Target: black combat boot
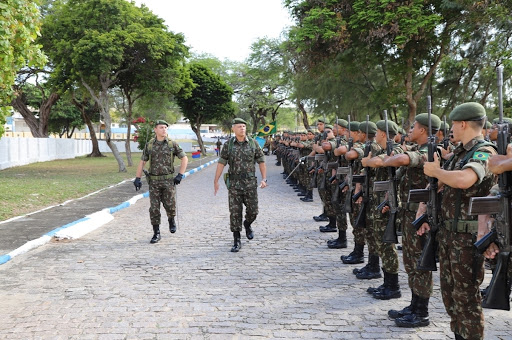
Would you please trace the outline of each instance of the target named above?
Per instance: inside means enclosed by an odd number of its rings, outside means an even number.
[[[161,238],[159,227],[159,225],[153,225],[154,234],[152,239],[151,239],[150,243],[157,243]]]
[[[169,227],[170,233],[175,233],[177,230],[177,228],[174,217],[170,217],[168,221],[169,221]]]
[[[455,337],[455,340],[466,340],[465,338],[460,335],[456,333],[454,333]]]
[[[336,222],[336,217],[334,216],[328,216],[329,222],[330,223],[325,226],[323,226],[319,227],[320,232],[335,232],[337,231]]]
[[[360,269],[356,269],[352,272],[356,275],[356,278],[361,279],[371,279],[380,278],[383,276],[380,272],[379,260],[379,256],[375,254],[370,254],[368,264],[364,267]]]
[[[384,285],[383,289],[379,289],[372,294],[374,298],[382,300],[387,300],[401,297],[400,287],[398,283],[398,274],[392,274],[387,272],[383,270],[384,274]]]
[[[391,319],[395,319],[405,317],[403,316],[409,315],[413,313],[415,309],[418,296],[412,292],[412,296],[410,305],[405,307],[401,310],[390,310],[388,311],[388,315]]]
[[[250,223],[249,223],[245,220],[243,223],[243,224],[245,228],[246,233],[246,237],[250,240],[252,240],[254,236],[254,234]]]
[[[416,305],[413,313],[395,319],[395,324],[400,327],[410,328],[423,327],[428,326],[430,322],[429,321],[429,317],[428,308],[429,298],[422,298],[418,296],[416,301]]]
[[[333,249],[338,249],[347,248],[347,244],[346,231],[341,231],[343,230],[338,229],[339,235],[337,239],[332,240],[328,241],[328,248]]]
[[[364,263],[364,252],[363,254],[364,245],[359,244],[355,244],[354,249],[349,255],[343,255],[342,254],[341,259],[344,264],[353,264]]]
[[[232,248],[231,247],[231,252],[238,252],[241,248],[242,247],[241,242],[241,238],[240,231],[235,231],[237,232],[233,232],[234,240],[234,244]]]
[[[312,190],[308,190],[305,197],[300,198],[301,201],[306,202],[313,202],[313,192]]]
[[[317,222],[329,221],[329,219],[325,213],[325,210],[323,213],[317,216],[313,216],[313,219]]]

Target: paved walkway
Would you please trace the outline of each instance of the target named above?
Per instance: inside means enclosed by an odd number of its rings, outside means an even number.
[[[217,197],[213,196],[213,180],[215,165],[185,179],[178,188],[178,232],[170,235],[165,224],[162,240],[156,245],[148,244],[152,234],[148,216],[149,199],[145,198],[133,205],[114,214],[114,220],[77,240],[52,242],[14,258],[0,267],[0,339],[270,339],[450,339],[449,320],[444,310],[437,283],[431,303],[431,326],[419,329],[399,329],[386,316],[387,309],[405,307],[410,299],[410,291],[403,289],[403,298],[389,301],[374,300],[366,292],[368,285],[379,285],[381,281],[359,281],[351,274],[353,266],[343,265],[338,258],[350,250],[327,250],[326,241],[334,235],[320,234],[311,217],[321,212],[320,202],[302,203],[283,181],[279,168],[274,166],[275,158],[271,155],[268,159],[268,188],[259,190],[260,214],[254,225],[255,238],[250,241],[244,239],[241,253],[229,253],[232,241],[228,225],[227,192],[223,184]],[[486,339],[512,339],[511,312],[486,310]],[[406,276],[402,269],[399,281],[406,287]]]

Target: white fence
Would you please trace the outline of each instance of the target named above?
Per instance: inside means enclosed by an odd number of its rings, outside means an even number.
[[[0,139],[0,170],[16,166],[26,165],[31,163],[49,161],[59,159],[68,159],[86,155],[92,152],[92,144],[91,140],[81,139],[41,138],[32,138],[10,137]],[[110,149],[104,140],[99,140],[99,148],[101,153],[110,153]],[[185,152],[196,151],[191,143],[180,143],[180,145]],[[120,153],[125,153],[125,141],[118,141],[114,142]],[[130,148],[133,153],[141,152],[138,148],[138,143],[131,141]]]

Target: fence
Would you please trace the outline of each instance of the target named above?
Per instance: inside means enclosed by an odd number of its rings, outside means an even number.
[[[9,138],[0,138],[0,170],[16,166],[26,165],[31,163],[49,161],[59,159],[68,159],[86,155],[92,152],[92,144],[91,140],[82,139],[52,138],[24,138],[13,137]],[[112,152],[104,140],[98,140],[99,148],[102,153]],[[196,151],[193,147],[192,143],[185,142],[179,144],[185,152]],[[119,152],[124,153],[126,150],[125,145],[125,141],[113,141],[117,147]],[[141,152],[138,148],[138,143],[131,141],[130,146],[132,153]]]

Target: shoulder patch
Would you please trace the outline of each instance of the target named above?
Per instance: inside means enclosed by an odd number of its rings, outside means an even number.
[[[478,160],[484,161],[488,159],[489,158],[489,154],[485,152],[475,152],[472,158]]]

